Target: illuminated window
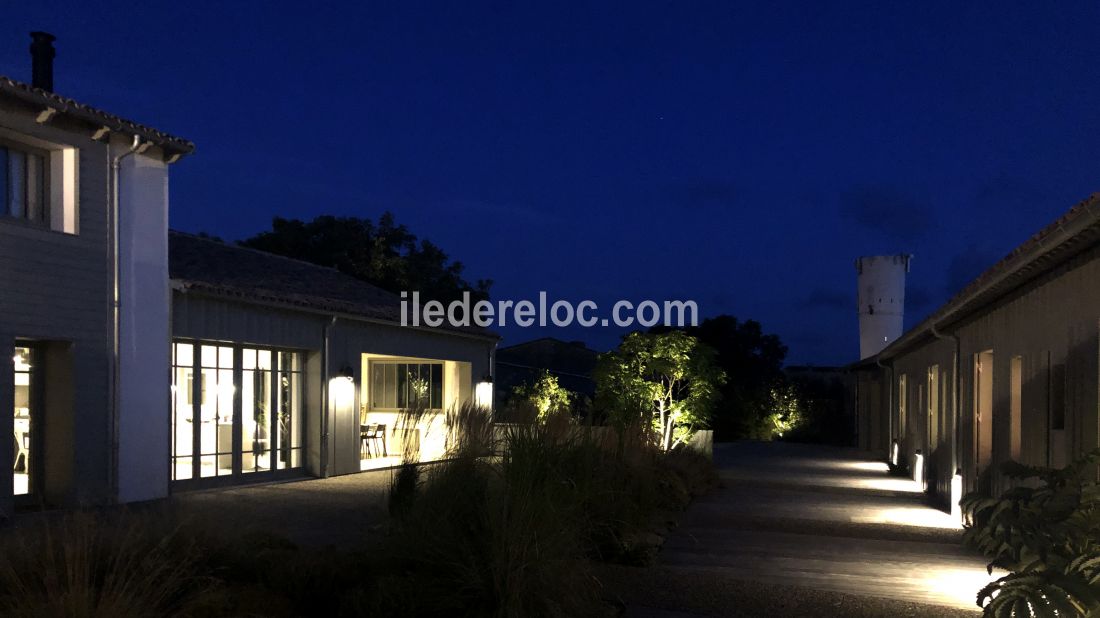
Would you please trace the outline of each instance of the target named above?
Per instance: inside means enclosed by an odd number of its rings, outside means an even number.
[[[397,410],[421,407],[429,409],[440,410],[443,406],[443,363],[419,363],[380,361],[372,361],[370,365],[370,406],[372,410]]]

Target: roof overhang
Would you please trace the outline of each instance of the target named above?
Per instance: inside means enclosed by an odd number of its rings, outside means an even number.
[[[894,357],[925,341],[937,338],[936,333],[950,333],[978,311],[1004,298],[1024,285],[1100,243],[1100,193],[1096,193],[1075,206],[987,270],[939,309],[876,355],[852,364],[853,368]]]
[[[56,94],[0,75],[0,96],[20,103],[28,107],[36,116],[36,120],[40,123],[50,122],[56,117],[61,116],[85,125],[93,139],[103,139],[112,132],[139,137],[145,142],[159,147],[164,154],[165,161],[171,163],[193,152],[195,147],[192,142],[119,117]]]
[[[403,325],[396,320],[367,316],[349,309],[344,309],[335,304],[330,307],[320,307],[274,296],[260,296],[253,294],[246,295],[232,289],[203,283],[171,278],[170,282],[173,290],[182,294],[194,295],[231,302],[310,314],[407,329],[439,335],[477,339],[495,344],[502,339],[500,335],[487,330],[481,332],[452,328]]]

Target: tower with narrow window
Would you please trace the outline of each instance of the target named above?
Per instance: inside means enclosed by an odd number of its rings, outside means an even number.
[[[876,354],[903,334],[905,282],[912,256],[907,254],[892,255],[858,257],[855,263],[857,274],[857,310],[859,318],[860,346],[860,359],[867,358]]]

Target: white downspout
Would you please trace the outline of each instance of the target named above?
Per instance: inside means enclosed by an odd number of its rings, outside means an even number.
[[[321,367],[321,380],[322,404],[319,433],[320,440],[319,451],[319,478],[326,478],[328,466],[329,430],[329,418],[331,401],[330,392],[330,369],[329,365],[330,345],[330,330],[337,323],[337,316],[333,315],[328,323],[323,327],[323,333]]]
[[[120,155],[111,158],[110,145],[108,141],[108,155],[111,170],[111,196],[108,215],[109,219],[108,231],[111,248],[111,263],[112,295],[110,304],[112,341],[111,340],[110,367],[111,374],[109,427],[110,451],[108,477],[108,487],[111,503],[117,503],[119,491],[119,472],[118,468],[120,443],[120,325],[121,310],[120,279],[120,172],[122,160],[136,153],[142,143],[140,136],[135,135],[129,149]]]

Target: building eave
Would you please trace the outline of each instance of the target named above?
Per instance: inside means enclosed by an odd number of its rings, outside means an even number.
[[[1004,298],[1027,283],[1046,273],[1100,242],[1100,193],[1096,193],[1072,208],[1059,218],[1026,241],[984,272],[939,309],[877,354],[854,365],[892,358],[926,341],[936,339],[933,329],[943,333],[949,332],[982,309]]]
[[[253,294],[246,294],[229,289],[198,282],[172,279],[171,284],[173,291],[183,294],[250,305],[309,314],[406,329],[438,335],[460,337],[479,340],[495,344],[502,339],[500,335],[491,331],[477,332],[451,328],[404,325],[395,320],[368,316],[350,309],[337,306],[322,307],[274,296],[260,296]]]
[[[5,76],[0,76],[0,95],[19,102],[35,110],[39,122],[47,122],[60,115],[79,122],[87,126],[90,135],[97,139],[103,138],[107,133],[114,132],[139,137],[144,141],[160,148],[164,153],[165,159],[171,162],[194,152],[195,146],[193,142],[120,117],[84,104],[72,99],[17,81]]]

